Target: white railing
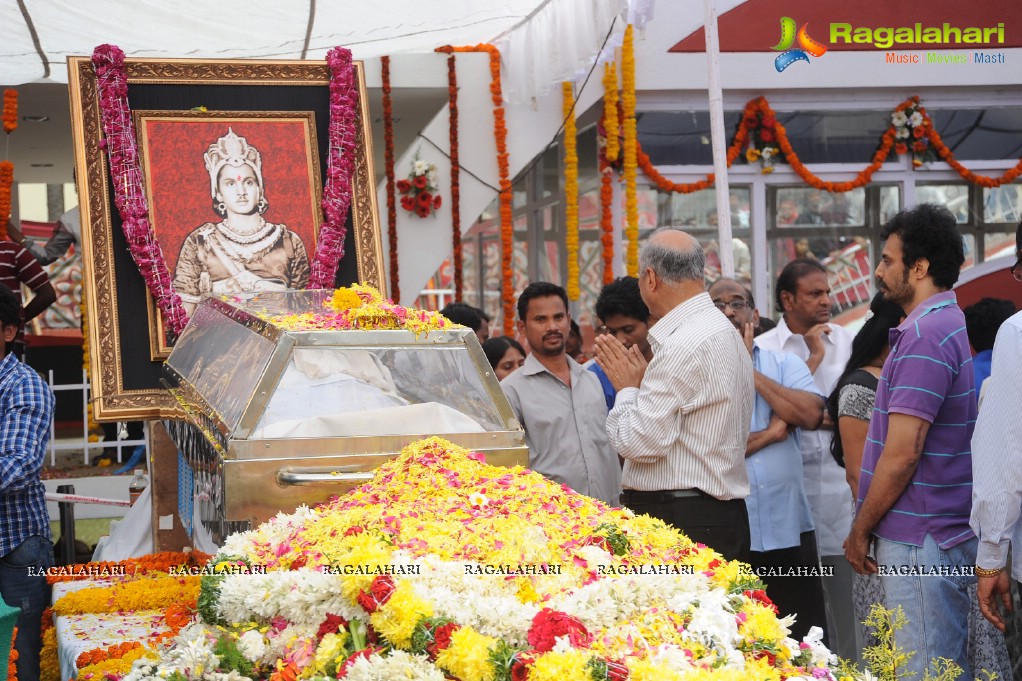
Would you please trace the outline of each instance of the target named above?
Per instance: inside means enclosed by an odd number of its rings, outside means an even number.
[[[55,383],[52,368],[48,371],[47,382],[54,394],[64,391],[77,391],[81,393],[82,416],[82,431],[80,437],[63,438],[58,442],[55,436],[55,423],[50,423],[50,437],[48,449],[51,467],[57,464],[57,451],[83,451],[83,463],[88,466],[96,451],[101,452],[108,448],[116,448],[116,462],[121,465],[131,454],[136,446],[144,446],[148,455],[148,428],[146,424],[142,439],[131,440],[127,438],[126,423],[117,422],[117,432],[125,438],[112,441],[103,441],[91,442],[89,430],[90,386],[86,373],[83,368],[81,383],[61,384]],[[127,449],[128,457],[123,456]]]

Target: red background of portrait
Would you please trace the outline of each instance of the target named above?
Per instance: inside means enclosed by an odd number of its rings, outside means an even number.
[[[172,276],[175,271],[181,245],[190,232],[206,222],[217,223],[223,218],[214,211],[209,176],[202,157],[210,145],[231,130],[260,152],[264,193],[270,207],[262,216],[269,222],[283,224],[300,236],[311,259],[314,252],[321,216],[319,205],[321,189],[312,170],[318,162],[318,155],[307,132],[307,119],[278,120],[261,118],[211,118],[205,113],[200,120],[178,117],[169,119],[147,118],[143,113],[139,130],[145,141],[142,163],[146,171],[151,223]]]

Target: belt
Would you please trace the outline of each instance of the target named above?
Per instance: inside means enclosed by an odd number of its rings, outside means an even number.
[[[698,489],[690,489],[659,491],[645,491],[625,489],[621,494],[621,502],[624,504],[643,502],[648,503],[670,503],[679,499],[690,498],[708,497],[709,495]]]

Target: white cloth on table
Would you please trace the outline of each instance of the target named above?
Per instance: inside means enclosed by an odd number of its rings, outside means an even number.
[[[137,500],[128,510],[121,520],[111,522],[110,534],[99,541],[92,557],[92,561],[118,561],[153,553],[155,549],[152,528],[152,508],[151,485],[147,485]]]

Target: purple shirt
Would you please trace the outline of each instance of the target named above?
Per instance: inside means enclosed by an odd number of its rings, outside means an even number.
[[[874,534],[889,541],[922,546],[926,535],[931,534],[941,548],[947,549],[974,536],[969,526],[972,488],[971,440],[977,414],[973,369],[963,314],[952,290],[934,295],[915,308],[901,325],[890,331],[891,352],[884,365],[878,386],[875,405],[865,444],[857,505],[862,505],[887,438],[889,412],[910,415],[931,422],[923,447],[923,453],[907,487],[874,530]]]

